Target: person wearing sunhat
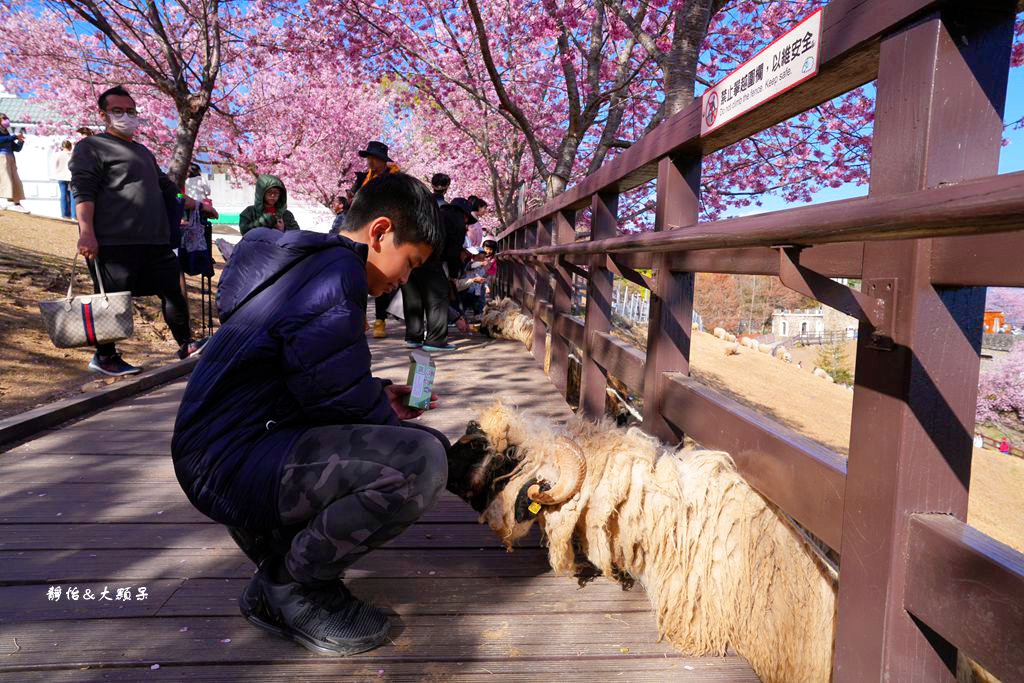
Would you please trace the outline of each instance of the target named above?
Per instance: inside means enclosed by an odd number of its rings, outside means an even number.
[[[366,160],[367,167],[365,171],[360,171],[355,174],[355,181],[348,193],[350,201],[357,192],[371,180],[391,172],[396,172],[400,170],[397,164],[390,158],[388,145],[378,141],[369,141],[365,150],[359,150],[358,155]]]
[[[457,198],[440,207],[440,216],[444,234],[444,244],[438,256],[412,271],[406,284],[401,287],[406,329],[405,341],[407,346],[435,352],[456,350],[455,346],[448,343],[449,303],[453,303],[459,314],[459,320],[464,320],[457,298],[452,295],[455,290],[451,282],[459,277],[463,266],[461,252],[468,225],[476,222],[470,203],[465,198]],[[457,320],[456,324],[464,331],[465,325]]]
[[[380,141],[368,141],[366,149],[358,151],[358,155],[366,160],[367,169],[356,173],[355,182],[346,195],[349,201],[371,180],[400,170],[397,164],[390,158],[388,146]],[[373,338],[383,338],[387,337],[386,326],[387,310],[391,303],[394,294],[390,292],[375,297],[375,320],[373,326]]]

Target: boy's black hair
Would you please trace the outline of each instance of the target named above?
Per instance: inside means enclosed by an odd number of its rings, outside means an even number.
[[[478,211],[482,208],[488,206],[487,202],[481,198],[475,195],[471,195],[466,199],[472,206],[474,211]]]
[[[431,185],[434,186],[448,188],[451,183],[451,178],[447,174],[441,173],[435,173],[431,179]]]
[[[122,96],[134,99],[126,89],[122,85],[117,85],[105,91],[99,96],[98,101],[99,108],[104,111],[106,111],[107,98],[110,96]]]
[[[406,242],[428,244],[432,249],[432,256],[440,254],[444,241],[444,231],[442,227],[436,201],[427,186],[419,180],[405,173],[393,172],[378,177],[370,181],[357,192],[346,214],[341,228],[342,232],[351,232],[361,228],[378,217],[384,216],[390,219],[394,227],[394,239],[396,246]]]

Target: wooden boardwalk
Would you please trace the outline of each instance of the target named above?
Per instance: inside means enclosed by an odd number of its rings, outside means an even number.
[[[602,578],[579,591],[573,578],[552,576],[536,533],[509,555],[468,507],[448,494],[418,523],[387,546],[367,556],[348,573],[348,583],[356,594],[392,609],[400,618],[390,643],[370,653],[346,659],[318,656],[249,625],[238,613],[237,599],[254,568],[221,527],[194,511],[177,484],[168,452],[174,418],[184,384],[179,380],[79,421],[45,433],[0,455],[0,679],[16,681],[179,680],[560,680],[757,681],[745,660],[735,656],[688,659],[658,641],[653,615],[641,588],[626,593]],[[461,351],[437,358],[442,407],[422,419],[456,438],[475,411],[499,393],[532,413],[563,420],[571,414],[528,353],[516,343],[474,339],[460,341]],[[408,361],[399,339],[374,340],[377,375],[403,381]],[[131,600],[118,600],[118,589],[131,588]],[[84,600],[86,589],[97,599]]]

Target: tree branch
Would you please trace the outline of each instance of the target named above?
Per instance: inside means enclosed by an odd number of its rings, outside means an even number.
[[[503,108],[507,110],[515,120],[518,128],[522,131],[531,150],[535,166],[543,175],[547,174],[537,137],[531,125],[521,110],[510,98],[498,73],[493,61],[487,36],[478,5],[476,0],[467,0],[471,13],[481,49],[482,57],[490,79]]]

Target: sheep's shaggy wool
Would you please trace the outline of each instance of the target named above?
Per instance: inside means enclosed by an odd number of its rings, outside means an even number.
[[[509,296],[498,301],[488,303],[482,315],[479,327],[481,333],[494,338],[507,339],[522,342],[528,350],[532,350],[534,331],[534,321],[532,317],[522,313],[520,307]]]
[[[510,548],[538,520],[546,537],[550,564],[557,573],[576,573],[578,565],[577,549],[606,576],[632,576],[644,586],[655,609],[659,633],[676,647],[692,655],[725,653],[729,646],[746,658],[763,681],[826,681],[830,678],[837,589],[830,573],[774,506],[751,488],[737,472],[730,456],[724,452],[669,449],[637,428],[623,429],[579,420],[556,432],[548,423],[529,420],[510,407],[498,403],[485,410],[452,451],[457,455],[472,439],[477,453],[487,453],[469,478],[475,482],[475,505],[482,517]],[[517,510],[530,483],[558,481],[557,450],[565,447],[564,435],[584,454],[587,471],[580,490],[562,504],[544,507],[534,520],[517,521]],[[500,460],[499,476],[477,476]],[[469,501],[466,490],[452,490]]]

